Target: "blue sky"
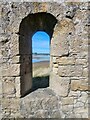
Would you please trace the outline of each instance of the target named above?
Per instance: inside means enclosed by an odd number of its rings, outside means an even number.
[[[36,53],[50,53],[50,48],[49,43],[50,45],[50,39],[49,35],[45,32],[41,31],[39,31],[35,33],[32,38],[32,52],[34,53],[38,52]]]

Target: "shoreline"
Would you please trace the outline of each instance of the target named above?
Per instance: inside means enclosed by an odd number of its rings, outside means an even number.
[[[36,62],[32,63],[33,67],[36,68],[34,67],[43,68],[41,67],[45,68],[50,66],[49,65],[50,61],[38,61],[40,62]]]

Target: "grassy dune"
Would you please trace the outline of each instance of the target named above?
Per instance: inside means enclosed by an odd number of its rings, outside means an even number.
[[[49,75],[50,73],[49,62],[44,61],[42,62],[33,63],[33,83],[32,90],[35,90],[39,88],[45,88],[49,86]]]
[[[45,61],[41,62],[33,63],[33,77],[38,77],[45,76],[49,76],[50,70],[49,66],[49,62],[48,61]]]

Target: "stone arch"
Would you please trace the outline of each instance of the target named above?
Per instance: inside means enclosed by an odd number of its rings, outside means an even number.
[[[20,62],[20,75],[21,91],[21,96],[23,96],[27,94],[31,91],[32,91],[32,37],[35,32],[40,30],[41,31],[45,31],[50,37],[51,40],[53,32],[54,27],[57,22],[56,18],[52,15],[49,13],[44,12],[40,12],[38,13],[30,14],[22,20],[21,25],[20,23],[19,34],[18,32],[19,36],[19,46]]]

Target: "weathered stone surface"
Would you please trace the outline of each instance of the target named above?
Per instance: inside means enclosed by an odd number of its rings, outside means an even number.
[[[80,81],[75,80],[77,81],[73,80],[71,83],[71,89],[76,91],[77,90],[82,90],[80,91],[88,90],[88,84],[83,84],[82,81],[78,80]]]
[[[87,115],[86,119],[87,117],[88,119],[88,109],[87,108],[79,107],[80,108],[75,108],[74,110],[75,114],[80,114],[78,113],[85,114],[86,114],[85,117]]]
[[[54,69],[55,68],[58,68],[58,64],[53,64]]]
[[[3,64],[2,71],[2,76],[19,76],[20,74],[20,64],[10,64],[12,65]]]
[[[2,119],[2,110],[1,99],[0,102],[0,119]]]
[[[15,97],[16,90],[15,85],[15,77],[3,77],[2,88],[2,93],[3,97],[8,97],[6,98],[10,97],[13,98],[11,97]]]
[[[8,110],[10,111],[10,107],[9,107],[10,105],[10,100],[8,99],[2,99],[2,107],[3,109],[8,108],[9,108]]]
[[[57,95],[63,96],[67,96],[68,95],[69,87],[70,79],[69,78],[61,77],[57,76],[59,75],[55,75],[55,73],[52,73],[50,77],[51,77],[50,80],[50,88],[52,88],[55,92]],[[59,89],[56,89],[57,88]]]
[[[15,85],[16,93],[16,97],[19,97],[17,98],[21,97],[20,90],[20,77],[16,77],[15,80]]]
[[[88,60],[86,59],[76,59],[76,63],[75,61],[76,64],[88,65]]]
[[[18,99],[11,99],[11,103],[10,101],[11,105],[10,104],[11,111],[12,109],[14,113],[18,113],[16,112],[20,110],[20,100]]]
[[[68,113],[68,110],[70,110],[70,113],[73,109],[73,105],[63,105],[62,107],[62,111],[66,113]]]
[[[63,105],[72,105],[74,102],[74,98],[72,97],[68,97],[66,98],[62,98],[61,100]]]
[[[0,89],[1,87],[0,92],[0,100],[2,97],[2,80],[0,83]],[[1,76],[0,78],[1,80]]]
[[[54,67],[56,68],[53,67],[53,72],[57,74],[58,72],[58,68]]]
[[[12,59],[12,63],[15,64],[20,62],[20,56],[13,56]]]
[[[63,41],[63,39],[65,39],[65,38],[63,38],[64,36],[62,36],[62,38],[59,35],[58,38],[56,38],[55,42],[53,43],[53,39],[52,39],[51,55],[53,55],[53,56],[63,56],[63,55],[67,55],[69,51],[67,39],[66,41]],[[62,41],[60,43],[58,41]],[[60,40],[60,38],[62,39]],[[63,38],[63,39],[62,38]],[[62,42],[63,41],[63,42]]]
[[[0,117],[5,118],[38,118],[36,117],[43,118],[88,118],[88,95],[87,93],[89,89],[88,84],[88,42],[89,44],[88,37],[88,25],[90,24],[88,21],[88,3],[84,2],[63,2],[59,0],[51,2],[34,2],[31,0],[32,2],[2,2],[0,4],[0,24],[1,22],[0,31],[0,89],[0,100],[1,104],[0,109]],[[31,42],[32,40],[32,35],[38,30],[44,30],[49,34],[51,39],[50,46],[51,51],[50,52],[51,56],[50,57],[50,84],[49,88],[45,89],[46,88],[36,90],[32,92],[28,95],[22,98],[21,98],[21,92],[25,87],[26,89],[31,87],[32,80],[30,79],[32,74],[31,73],[32,69],[30,65],[32,50]],[[53,28],[53,22],[52,18],[47,18],[43,18],[43,16],[32,19],[31,16],[38,12],[42,12],[49,13],[54,16],[57,22]],[[48,19],[48,23],[47,20]]]
[[[79,107],[83,107],[84,105],[84,103],[82,102],[76,102],[74,105],[74,107],[78,108]]]
[[[51,55],[58,56],[68,55],[69,53],[69,49],[68,42],[69,42],[67,38],[67,34],[72,31],[74,30],[74,26],[72,21],[69,19],[62,19],[64,20],[60,21],[61,22],[57,24],[55,28],[55,33],[53,34],[54,38],[52,38],[51,45],[52,43],[51,50]]]
[[[75,64],[75,58],[71,57],[61,57],[57,59],[57,62],[61,65],[71,65]]]
[[[9,96],[7,95],[15,94],[15,87],[13,83],[7,82],[8,83],[4,83],[3,88],[4,89],[3,92],[4,96]]]
[[[21,102],[21,108],[22,106],[21,113],[22,115],[28,117],[28,115],[32,117],[38,118],[36,117],[45,118],[49,118],[47,117],[54,118],[60,118],[60,114],[58,108],[58,100],[56,96],[55,95],[54,93],[53,95],[53,91],[49,89],[41,89],[43,90],[38,89],[37,91],[30,94],[31,95],[26,96],[26,99],[23,99],[22,97]],[[27,114],[28,113],[30,114]]]
[[[61,76],[66,76],[70,77],[71,76],[76,77],[74,76],[78,77],[76,76],[82,76],[82,74],[83,70],[82,65],[77,66],[75,65],[76,66],[66,65],[68,66],[64,65],[66,66],[59,66],[58,69],[58,74]]]
[[[57,61],[57,57],[52,57],[53,64],[54,63],[58,62]]]
[[[88,77],[89,72],[88,68],[84,68],[83,71],[82,77],[83,76],[84,77]]]
[[[20,116],[20,110],[19,112],[20,108],[20,100],[15,98],[16,99],[2,99],[2,108],[3,112],[2,112],[4,115],[4,117],[8,117],[9,119],[10,115],[12,117],[16,116],[16,118]],[[18,111],[18,112],[17,113],[17,111]],[[5,113],[6,113],[6,114],[5,115]]]
[[[81,96],[81,92],[79,91],[70,91],[69,93],[69,97],[76,97],[77,98]]]
[[[14,56],[19,54],[19,44],[13,44],[11,47],[11,54]]]
[[[81,92],[81,97],[77,100],[82,102],[88,104],[87,102],[88,100],[88,94],[85,92]]]

